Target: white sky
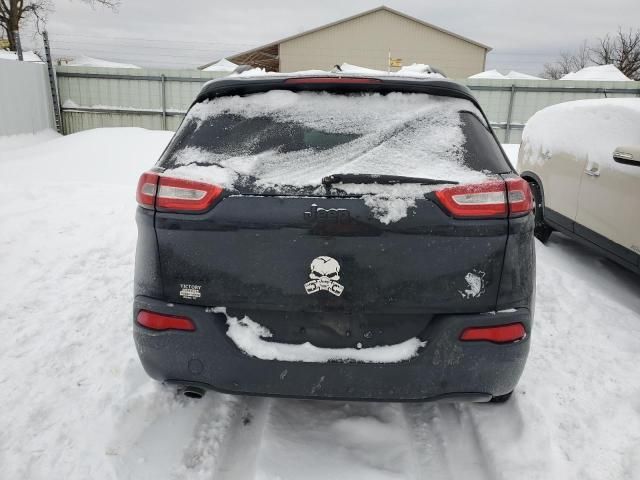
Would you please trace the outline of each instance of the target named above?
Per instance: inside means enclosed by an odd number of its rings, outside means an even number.
[[[50,17],[48,25],[54,56],[75,56],[80,54],[151,67],[189,68],[379,6],[381,0],[326,0],[319,2],[284,0],[275,1],[239,0],[230,1],[202,0],[123,0],[117,13],[99,8],[92,9],[80,0],[54,0],[55,11]],[[640,0],[611,0],[604,2],[565,0],[508,1],[504,0],[469,0],[430,2],[422,0],[386,0],[386,5],[493,47],[488,57],[487,69],[495,68],[505,71],[512,69],[534,74],[540,73],[545,62],[553,60],[561,50],[572,50],[584,39],[597,37],[617,30],[618,26],[639,28]],[[22,41],[29,47],[32,43],[26,26]]]

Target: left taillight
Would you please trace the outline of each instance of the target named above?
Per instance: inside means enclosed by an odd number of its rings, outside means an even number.
[[[153,209],[155,204],[155,199],[159,175],[149,172],[145,172],[140,176],[136,193],[136,199],[139,205],[144,208]]]
[[[140,206],[160,211],[175,212],[186,212],[197,213],[208,209],[222,195],[223,191],[221,187],[207,183],[178,178],[168,177],[151,172],[146,172],[141,175],[138,185],[136,198]]]
[[[149,329],[160,331],[165,330],[172,330],[195,331],[195,326],[190,318],[185,317],[162,314],[145,310],[140,310],[137,316],[137,323]]]
[[[435,194],[443,208],[455,218],[505,218],[509,216],[519,216],[529,213],[533,207],[532,195],[528,183],[520,178],[511,178],[504,181],[492,181],[479,184],[459,185],[436,191]]]

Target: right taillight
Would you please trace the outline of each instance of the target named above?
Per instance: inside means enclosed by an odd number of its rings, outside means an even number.
[[[436,195],[442,206],[453,216],[457,218],[484,217],[495,218],[503,218],[507,216],[508,210],[506,199],[506,190],[504,181],[494,181],[478,184],[460,185],[443,189],[435,192]]]
[[[509,208],[511,216],[517,216],[529,213],[533,210],[534,202],[532,193],[528,182],[521,178],[512,178],[506,180]]]
[[[494,326],[478,327],[471,327],[464,329],[460,336],[460,341],[486,341],[499,344],[518,342],[526,338],[526,329],[522,323],[513,323],[511,324]]]
[[[208,209],[223,194],[223,189],[216,185],[184,179],[165,176],[150,172],[145,172],[140,178],[136,195],[138,203],[145,208],[154,208],[159,211],[176,212],[186,212],[197,213]]]
[[[531,191],[527,182],[520,178],[503,181],[492,181],[479,184],[459,185],[436,191],[435,194],[443,208],[455,218],[505,218],[509,216],[516,216],[528,213],[533,207]]]

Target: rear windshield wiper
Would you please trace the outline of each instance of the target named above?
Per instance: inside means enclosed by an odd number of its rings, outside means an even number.
[[[360,174],[334,174],[323,178],[322,183],[328,191],[333,184],[339,183],[348,184],[382,184],[386,185],[407,184],[434,185],[447,184],[458,184],[459,182],[450,180],[415,177],[398,176],[394,175]]]

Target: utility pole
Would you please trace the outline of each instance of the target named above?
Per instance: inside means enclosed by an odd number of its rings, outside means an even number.
[[[23,61],[23,55],[20,38],[19,31],[20,30],[15,30],[14,29],[13,34],[15,40],[17,56],[19,61]]]
[[[42,33],[49,78],[53,105],[53,109],[57,132],[63,134],[63,126],[61,114],[54,68],[53,67],[48,36],[48,32],[46,30]]]

